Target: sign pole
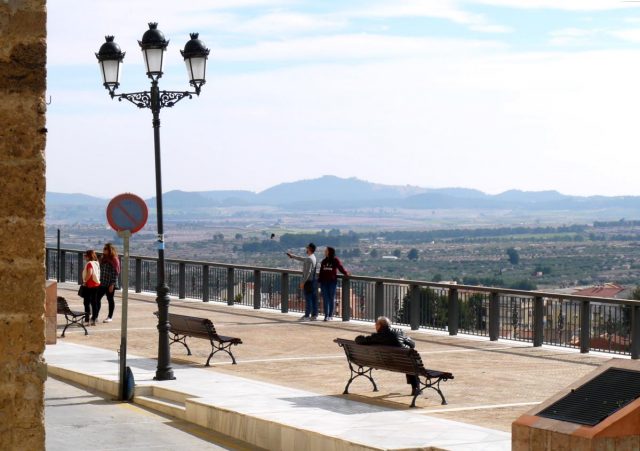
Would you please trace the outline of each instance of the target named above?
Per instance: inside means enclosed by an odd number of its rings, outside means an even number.
[[[126,365],[127,343],[128,296],[130,252],[129,242],[132,235],[142,229],[146,223],[148,215],[148,209],[143,199],[131,193],[125,193],[116,196],[109,202],[106,212],[107,220],[112,229],[118,232],[118,236],[123,239],[123,267],[121,272],[122,290],[121,342],[119,352],[119,399],[123,401],[129,401],[133,395],[135,384],[132,371]]]
[[[119,357],[119,386],[120,400],[127,401],[126,366],[127,344],[127,330],[128,308],[129,269],[129,258],[130,254],[129,241],[131,234],[130,230],[124,230],[117,233],[123,240],[123,268],[121,272],[122,276],[122,300],[121,323],[121,337]]]

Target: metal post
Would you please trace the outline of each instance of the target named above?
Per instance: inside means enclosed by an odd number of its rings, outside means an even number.
[[[260,309],[261,305],[261,270],[254,270],[254,280],[253,287],[254,285],[253,298],[253,305],[254,309]]]
[[[490,295],[489,308],[489,335],[491,341],[496,341],[499,339],[500,317],[500,303],[499,294],[496,292],[492,292]]]
[[[66,253],[64,250],[60,250],[59,253],[59,281],[64,282],[66,282]]]
[[[235,297],[234,299],[235,277],[234,268],[230,267],[227,271],[227,305],[234,305]]]
[[[580,322],[581,326],[580,333],[580,353],[588,353],[590,349],[590,327],[591,323],[590,312],[590,301],[582,301],[581,306]]]
[[[351,294],[350,279],[346,277],[342,277],[342,294],[341,305],[342,321],[349,321],[351,316],[351,304],[350,302],[351,298]]]
[[[459,316],[458,295],[458,290],[453,288],[449,290],[448,309],[448,323],[449,335],[457,335],[458,331]]]
[[[180,262],[179,265],[179,272],[178,289],[179,299],[184,299],[186,296],[186,266],[184,262]]]
[[[375,296],[374,300],[375,304],[374,308],[375,316],[374,320],[381,316],[384,316],[384,287],[383,282],[379,281],[375,283]]]
[[[56,264],[57,262],[56,270],[56,274],[57,282],[61,282],[61,270],[60,272],[61,264],[61,244],[60,229],[57,229],[57,245]]]
[[[544,339],[544,301],[542,297],[538,296],[534,297],[533,322],[534,320],[533,343],[533,347],[538,347],[542,346]]]
[[[632,317],[631,336],[631,358],[635,360],[640,358],[640,305],[631,306]]]
[[[203,265],[202,272],[202,298],[203,302],[209,302],[209,265]]]
[[[160,129],[160,101],[158,84],[157,80],[152,80],[150,93],[151,109],[153,116],[155,166],[156,188],[157,234],[158,262],[157,267],[157,278],[158,282],[157,289],[158,323],[157,327],[159,332],[158,345],[158,359],[155,380],[171,380],[175,379],[171,365],[169,335],[170,324],[168,318],[170,299],[168,295],[169,289],[165,282],[165,260],[164,251],[165,247],[163,225],[162,191],[161,174]]]
[[[46,279],[50,279],[51,270],[50,263],[50,258],[51,250],[47,247],[45,247],[45,271]]]
[[[142,291],[142,281],[143,283],[142,274],[142,259],[137,257],[135,260],[135,292],[137,293],[141,293]]]
[[[131,234],[129,230],[117,233],[123,240],[123,254],[122,283],[122,291],[121,296],[122,300],[121,317],[121,336],[119,360],[119,386],[120,400],[127,400],[127,392],[125,379],[126,375],[127,336],[128,304],[129,272],[129,241]]]
[[[281,273],[281,313],[288,313],[289,309],[289,273]]]
[[[77,273],[77,281],[79,285],[83,285],[83,279],[82,275],[84,266],[83,263],[84,253],[82,252],[78,252],[77,255],[78,262]]]
[[[411,285],[410,289],[409,308],[409,322],[412,330],[418,330],[420,325],[420,306],[421,299],[420,286],[416,285]]]

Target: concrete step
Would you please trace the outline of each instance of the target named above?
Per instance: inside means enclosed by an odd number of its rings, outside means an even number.
[[[185,420],[186,418],[186,408],[185,404],[174,400],[152,395],[135,395],[133,401],[134,403],[155,411],[180,419]]]

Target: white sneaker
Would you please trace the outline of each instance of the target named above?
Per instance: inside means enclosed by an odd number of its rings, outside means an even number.
[[[298,320],[301,321],[310,321],[310,318],[307,316],[303,316]]]
[[[103,323],[107,323],[112,322],[112,318],[108,318],[110,317],[106,318],[103,322]]]

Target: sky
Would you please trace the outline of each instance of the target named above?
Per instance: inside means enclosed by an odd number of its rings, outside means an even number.
[[[575,195],[640,195],[637,173],[640,161],[640,3],[609,0],[365,0],[315,2],[290,0],[111,0],[107,2],[80,0],[49,0],[48,5],[48,42],[47,183],[47,191],[89,194],[107,198],[126,191],[147,197],[155,193],[154,146],[150,111],[110,99],[102,84],[95,54],[107,35],[112,35],[125,53],[119,92],[135,92],[150,89],[137,41],[154,21],[170,41],[160,89],[183,91],[190,87],[180,52],[192,32],[198,32],[210,51],[203,93],[161,111],[162,190],[196,191],[234,189],[260,191],[274,185],[329,174],[387,184],[429,187],[470,187],[494,194],[510,189],[553,190]]]

